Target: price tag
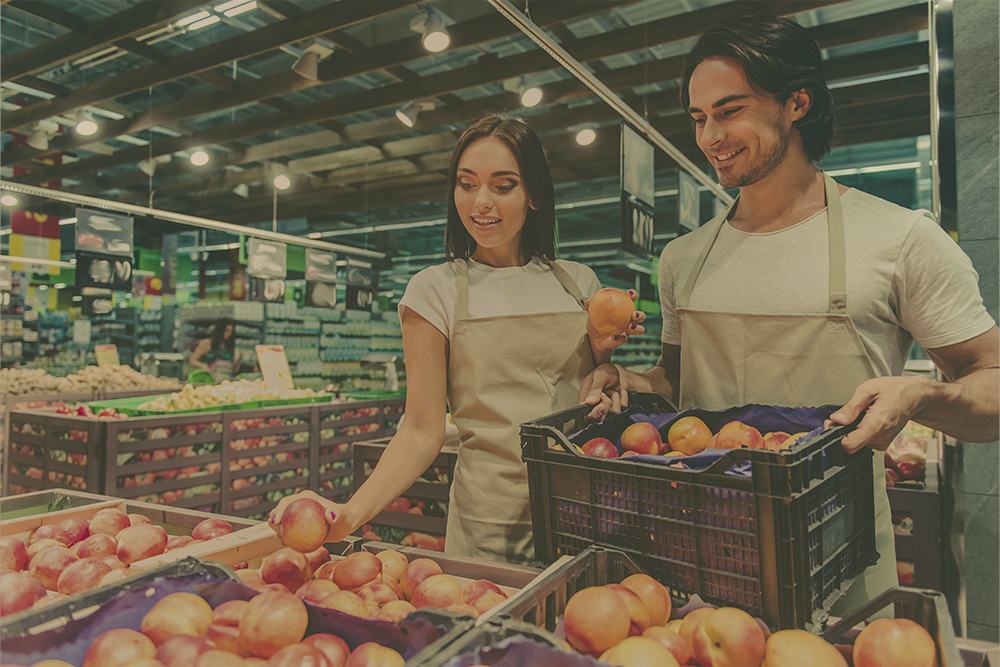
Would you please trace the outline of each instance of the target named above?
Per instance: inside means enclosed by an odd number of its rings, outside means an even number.
[[[113,366],[120,365],[118,350],[116,345],[112,344],[106,344],[102,345],[95,345],[95,354],[97,361],[98,367]]]
[[[282,345],[257,345],[255,349],[262,376],[268,387],[278,389],[293,389],[294,385],[285,351]]]
[[[91,342],[92,328],[92,323],[88,320],[75,320],[73,323],[73,342],[78,345],[85,346]]]

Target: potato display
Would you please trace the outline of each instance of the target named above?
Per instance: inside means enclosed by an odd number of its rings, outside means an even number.
[[[40,393],[67,393],[78,394],[100,390],[106,392],[116,392],[176,389],[180,385],[176,380],[147,375],[139,372],[127,365],[104,366],[88,366],[74,373],[62,378],[52,376],[41,369],[0,369],[0,394],[21,395]]]
[[[287,399],[320,396],[317,392],[310,389],[277,389],[269,387],[263,380],[240,380],[236,381],[225,381],[216,385],[204,385],[198,386],[186,385],[178,392],[154,398],[140,405],[140,409],[161,412],[170,412],[228,405],[236,405],[252,401]]]

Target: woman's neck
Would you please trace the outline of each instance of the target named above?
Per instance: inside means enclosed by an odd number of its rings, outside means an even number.
[[[496,268],[514,267],[527,265],[528,261],[523,258],[519,247],[513,245],[509,248],[477,248],[471,258],[478,262]]]

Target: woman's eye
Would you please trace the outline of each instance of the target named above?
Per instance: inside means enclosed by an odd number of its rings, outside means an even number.
[[[475,188],[476,187],[472,184],[467,182],[460,182],[460,186],[463,190],[468,191],[469,191]]]

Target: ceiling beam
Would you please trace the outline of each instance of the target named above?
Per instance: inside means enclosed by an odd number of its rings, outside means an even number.
[[[359,0],[345,0],[341,2],[322,5],[295,18],[266,26],[247,34],[238,35],[189,52],[172,59],[168,65],[150,64],[77,90],[65,98],[44,101],[1,116],[0,121],[6,129],[13,129],[82,106],[95,103],[210,69],[222,64],[246,58],[275,49],[286,44],[348,27],[389,13],[411,4],[413,0],[381,0],[374,2]],[[145,8],[147,15],[153,8],[174,7],[185,3],[200,4],[190,0],[171,2],[143,3],[134,9]]]
[[[74,32],[83,33],[87,31],[88,25],[87,21],[77,15],[65,10],[60,7],[41,0],[13,0],[9,3],[9,7],[61,26]]]
[[[123,11],[90,24],[84,32],[60,36],[6,58],[0,80],[6,82],[26,75],[42,73],[56,65],[104,46],[119,39],[130,37],[151,27],[171,20],[203,4],[205,0],[173,0],[169,2],[140,3]],[[5,119],[4,126],[9,129],[17,127]],[[53,12],[47,12],[51,17]],[[26,3],[26,7],[33,3]]]

